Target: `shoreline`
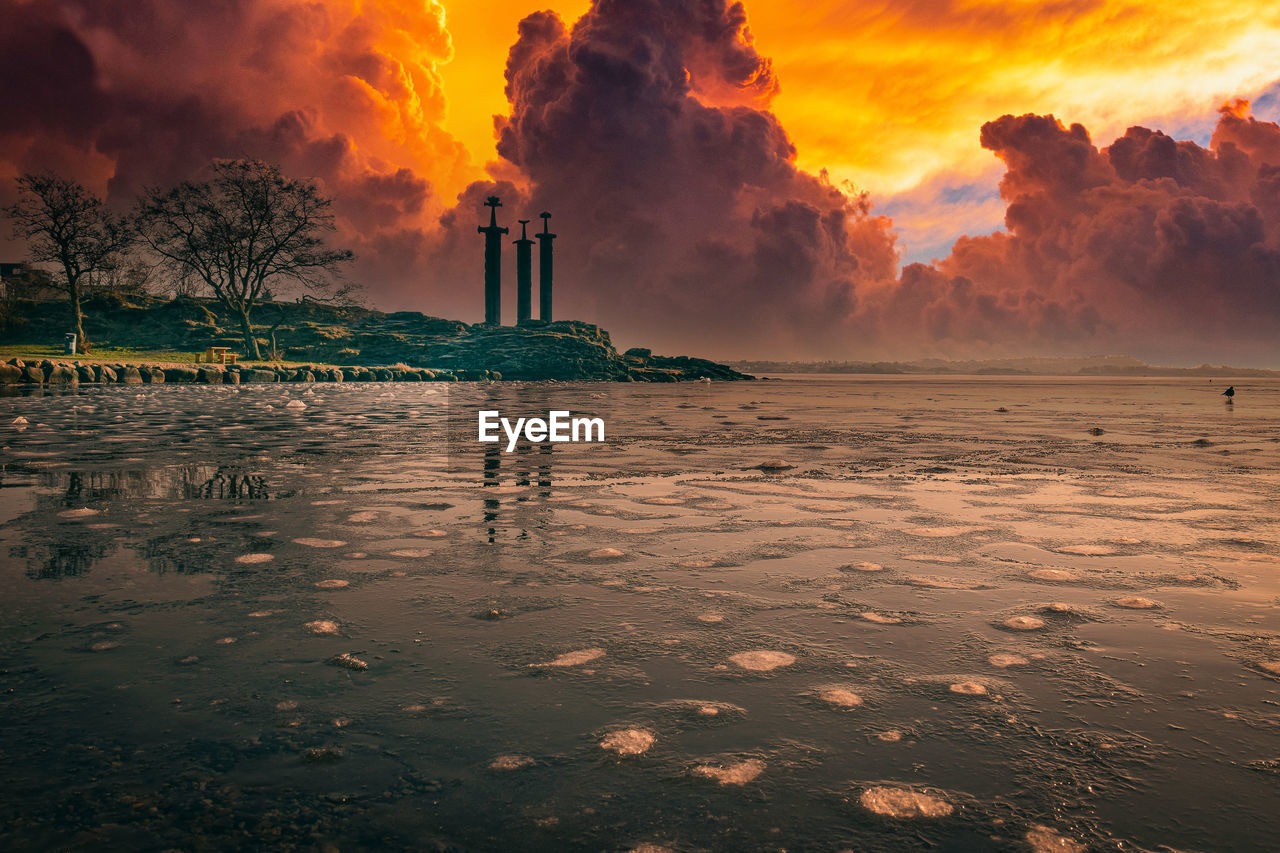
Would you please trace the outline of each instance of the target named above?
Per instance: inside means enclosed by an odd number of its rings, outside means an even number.
[[[392,365],[375,367],[304,364],[286,366],[254,363],[241,365],[164,363],[160,362],[98,362],[83,360],[68,361],[47,359],[37,361],[12,358],[0,365],[0,385],[30,385],[63,386],[86,384],[190,384],[223,385],[328,382],[447,382],[501,380],[501,374],[495,371],[483,370],[417,368],[404,365]]]
[[[14,357],[0,364],[0,386],[43,386],[62,387],[85,384],[187,384],[220,385],[299,383],[394,382],[466,382],[505,381],[500,371],[480,369],[415,367],[403,364],[371,366],[304,363],[288,364],[252,363],[231,365],[171,362],[121,362],[110,360],[87,360],[22,359]],[[563,382],[567,381],[634,382],[699,382],[700,378],[628,379],[609,378],[564,380],[556,379],[537,380],[513,379],[507,381]]]

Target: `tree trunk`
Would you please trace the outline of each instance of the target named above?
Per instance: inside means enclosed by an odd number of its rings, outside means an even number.
[[[256,337],[253,334],[250,322],[249,313],[247,309],[241,309],[240,314],[240,324],[245,347],[246,358],[251,357],[256,361],[261,361],[261,356]]]
[[[69,285],[69,295],[73,313],[77,345],[77,353],[90,353],[91,346],[83,327],[83,313],[81,305],[81,296],[78,282],[74,282]]]

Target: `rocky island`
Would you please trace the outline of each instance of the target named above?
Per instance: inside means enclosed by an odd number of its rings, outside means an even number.
[[[256,310],[255,331],[272,358],[269,362],[232,365],[150,365],[124,358],[106,365],[93,356],[33,360],[16,358],[0,369],[1,382],[150,381],[224,382],[333,381],[584,380],[669,382],[706,379],[718,381],[751,379],[749,375],[709,360],[685,356],[660,356],[640,347],[618,353],[605,329],[580,321],[524,319],[516,326],[465,323],[412,312],[387,313],[359,306],[341,306],[309,301],[264,303]],[[213,345],[240,352],[244,343],[236,323],[215,300],[183,297],[169,300],[142,296],[133,298],[102,297],[86,303],[86,331],[96,348],[128,348],[143,351],[202,352]],[[47,345],[61,341],[66,330],[66,304],[56,301],[17,301],[0,320],[0,334],[7,344]]]

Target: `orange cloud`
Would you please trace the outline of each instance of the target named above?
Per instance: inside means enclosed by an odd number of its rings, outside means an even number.
[[[992,157],[978,145],[977,127],[1001,113],[1049,112],[1085,123],[1102,141],[1119,135],[1131,124],[1156,116],[1203,114],[1206,105],[1258,91],[1280,77],[1280,9],[1274,3],[1203,0],[1174,4],[1152,0],[967,0],[920,0],[852,3],[834,0],[798,4],[781,0],[755,0],[748,5],[760,51],[772,56],[783,90],[773,107],[797,144],[802,168],[827,167],[833,175],[880,193],[902,191],[944,170],[975,174],[990,165]]]
[[[1101,141],[1118,136],[1131,124],[1155,117],[1202,114],[1206,105],[1254,93],[1280,77],[1280,8],[1273,3],[1202,0],[1173,4],[1151,0],[908,0],[904,2],[832,0],[749,0],[745,4],[758,49],[771,60],[782,91],[771,104],[797,146],[799,166],[808,170],[828,169],[835,180],[848,180],[877,194],[901,192],[945,171],[974,176],[993,164],[978,142],[977,128],[1003,113],[1050,112],[1087,124]],[[505,113],[501,79],[494,76],[514,38],[516,21],[532,10],[550,8],[571,23],[589,6],[586,0],[512,3],[498,11],[484,4],[445,0],[459,55],[443,71],[452,104],[445,125],[467,145],[478,163],[493,157],[491,114]]]

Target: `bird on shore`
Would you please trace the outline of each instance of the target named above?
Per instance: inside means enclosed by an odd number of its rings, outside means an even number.
[[[1234,386],[1229,386],[1222,394],[1227,397],[1227,402],[1232,402],[1235,394]]]

